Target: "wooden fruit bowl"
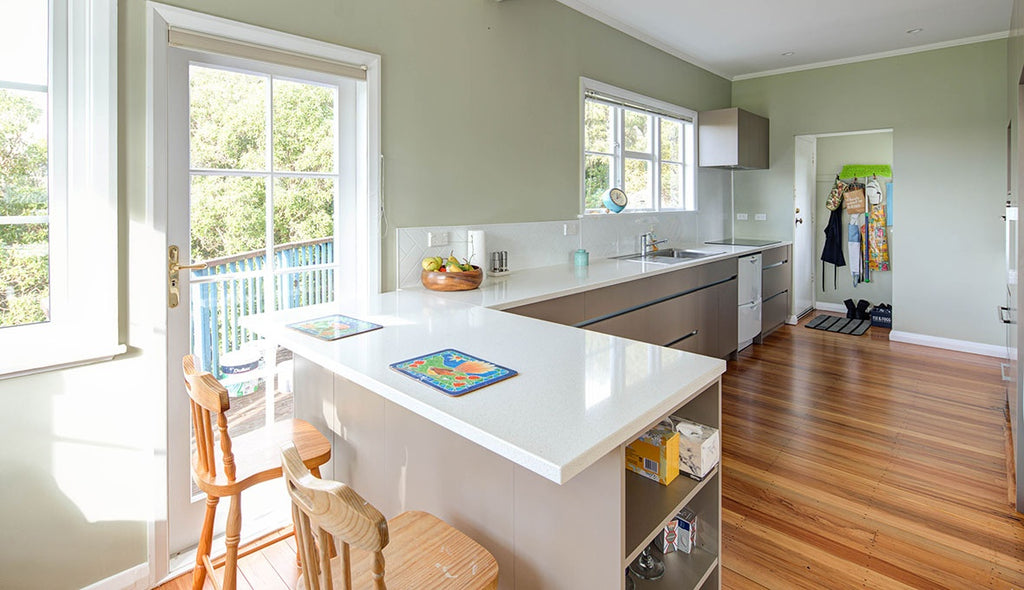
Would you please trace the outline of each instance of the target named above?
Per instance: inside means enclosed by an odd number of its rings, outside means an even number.
[[[469,271],[455,272],[446,272],[422,270],[421,275],[421,283],[428,289],[439,291],[458,291],[471,290],[477,288],[481,283],[483,279],[483,273],[479,266],[473,266],[473,270]]]

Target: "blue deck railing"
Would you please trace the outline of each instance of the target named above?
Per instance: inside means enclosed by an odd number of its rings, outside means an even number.
[[[257,335],[242,327],[239,320],[244,317],[266,311],[300,307],[334,300],[335,269],[302,270],[306,267],[334,262],[333,237],[285,244],[274,247],[275,270],[294,269],[294,272],[274,275],[274,300],[269,310],[264,292],[266,257],[264,249],[206,261],[208,268],[192,272],[193,277],[225,275],[224,279],[193,285],[191,297],[192,350],[202,368],[222,379],[220,357],[225,353],[237,350],[244,344],[258,339]]]

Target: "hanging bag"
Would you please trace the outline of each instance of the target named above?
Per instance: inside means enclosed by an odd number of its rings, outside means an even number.
[[[826,208],[830,211],[835,211],[842,205],[843,199],[843,193],[845,192],[847,185],[840,180],[838,174],[835,179],[834,185],[826,201]]]
[[[864,185],[855,183],[849,184],[843,196],[843,201],[847,214],[858,214],[866,212],[865,201],[865,196]]]

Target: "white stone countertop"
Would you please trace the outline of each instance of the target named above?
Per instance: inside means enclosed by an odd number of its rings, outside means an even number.
[[[697,266],[707,263],[769,250],[788,245],[792,242],[783,241],[770,245],[757,247],[703,244],[676,245],[671,247],[717,253],[711,256],[677,263],[641,262],[611,258],[591,260],[589,266],[580,269],[568,264],[513,271],[506,275],[496,276],[486,276],[479,288],[468,291],[444,292],[431,292],[420,286],[402,289],[406,291],[421,291],[464,303],[501,310],[573,294],[649,276]]]
[[[613,449],[628,442],[657,419],[687,401],[726,371],[726,361],[496,311],[474,302],[462,302],[420,289],[381,294],[357,301],[342,301],[246,318],[243,325],[303,357],[554,482],[564,483]],[[395,371],[388,365],[449,348],[519,371],[519,375],[454,398]],[[328,342],[289,328],[287,324],[321,317],[335,312],[383,325],[382,329]],[[590,274],[597,285],[625,280],[631,269],[650,265],[620,262],[592,265]],[[547,276],[555,288],[570,289],[577,285],[556,278],[557,272],[540,270],[520,275]],[[535,282],[519,298],[541,297]],[[515,272],[506,278],[506,291],[517,289]]]

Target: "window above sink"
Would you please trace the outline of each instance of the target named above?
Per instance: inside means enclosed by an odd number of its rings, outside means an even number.
[[[621,188],[629,198],[624,212],[693,211],[697,210],[696,195],[695,129],[697,112],[593,80],[581,78],[583,98],[582,135],[583,142],[582,167],[583,184],[582,207],[585,215],[609,213],[603,202],[604,195],[610,188]]]

